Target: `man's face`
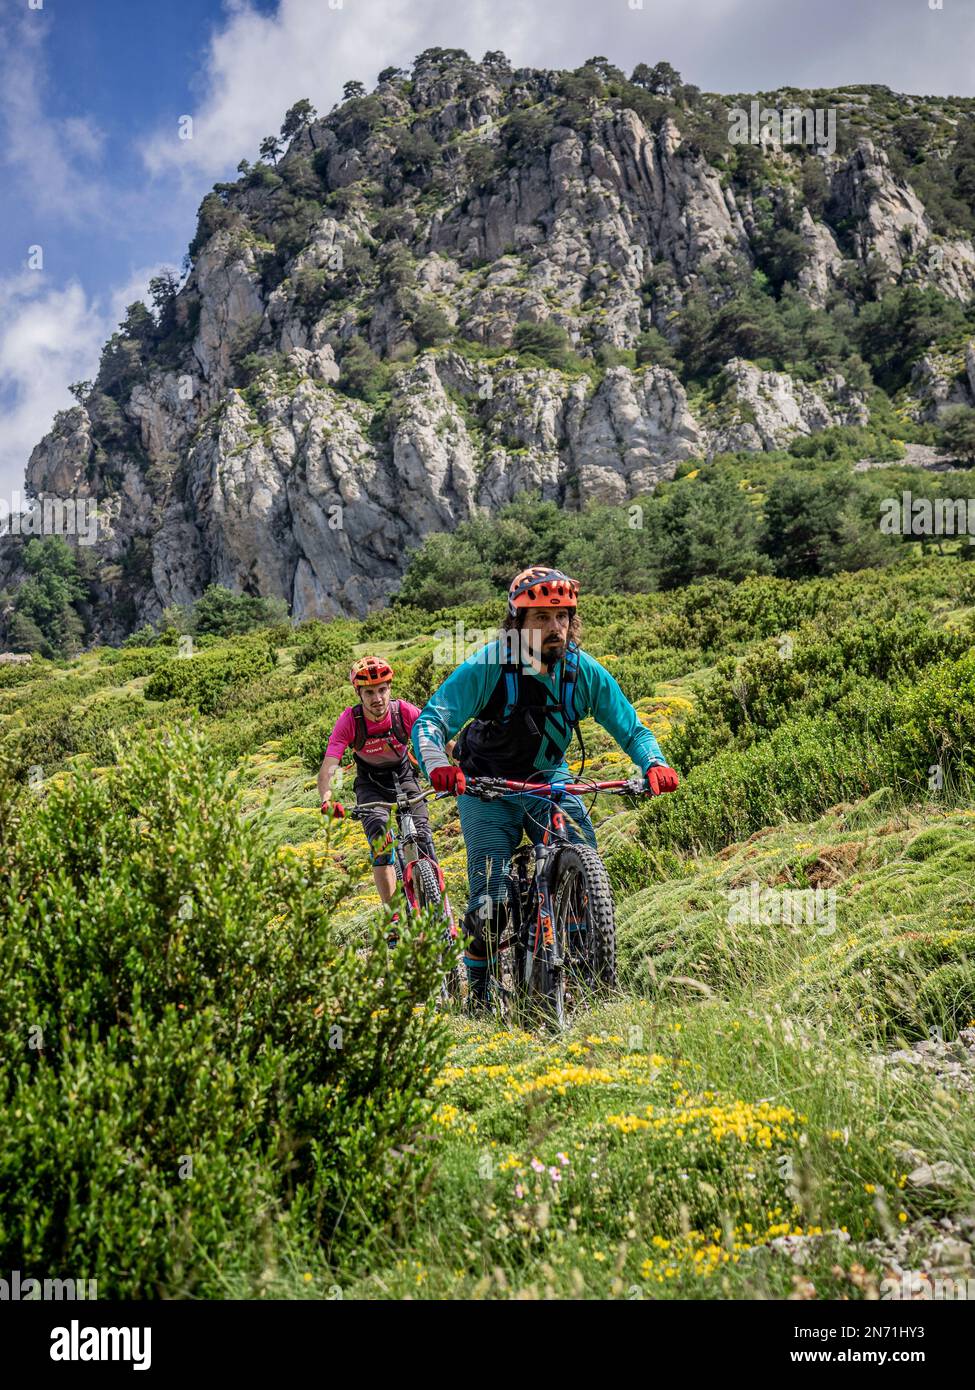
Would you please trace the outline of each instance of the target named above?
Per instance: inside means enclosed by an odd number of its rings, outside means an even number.
[[[378,722],[386,716],[390,702],[391,685],[389,681],[378,685],[359,688],[360,698],[366,715],[371,722]]]
[[[526,609],[522,630],[523,651],[526,643],[529,653],[548,665],[561,659],[566,650],[571,613],[569,609],[546,607]]]

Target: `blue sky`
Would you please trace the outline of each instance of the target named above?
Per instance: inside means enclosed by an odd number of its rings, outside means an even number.
[[[705,90],[735,91],[879,81],[904,92],[975,95],[975,0],[864,0],[813,0],[787,7],[778,0],[493,0],[136,0],[32,0],[5,0],[0,15],[0,164],[5,209],[0,232],[0,496],[20,486],[30,450],[48,428],[54,411],[71,403],[67,384],[94,373],[101,344],[161,265],[179,266],[195,227],[196,208],[215,180],[232,177],[240,158],[255,159],[260,138],[278,128],[287,107],[304,95],[326,112],[351,77],[371,85],[386,64],[408,66],[416,53],[433,44],[462,47],[478,58],[488,48],[502,48],[516,65],[570,67],[599,52],[624,68],[665,58]],[[27,269],[28,247],[43,250],[43,268]],[[193,139],[178,139],[178,121],[193,116]]]

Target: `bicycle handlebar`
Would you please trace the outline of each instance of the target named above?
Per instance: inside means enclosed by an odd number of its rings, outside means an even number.
[[[638,778],[609,780],[600,782],[560,782],[532,783],[505,778],[478,777],[467,779],[463,795],[471,795],[487,799],[513,794],[526,794],[547,797],[564,793],[579,795],[595,792],[605,792],[613,794],[641,796],[655,795],[644,781]]]
[[[358,803],[349,809],[347,814],[353,816],[362,811],[369,809],[378,809],[387,810],[396,808],[399,803],[395,801],[391,802],[377,801],[378,802]],[[439,797],[441,793],[427,792],[415,797],[409,797],[405,798],[409,805],[419,804],[433,797]]]
[[[545,799],[560,794],[582,795],[595,792],[643,797],[656,795],[641,778],[614,779],[598,782],[532,783],[505,778],[478,777],[467,779],[465,789],[460,795],[470,795],[483,799],[493,799],[515,794],[536,795]],[[379,801],[357,804],[346,811],[347,816],[354,817],[369,809],[386,810],[394,809],[399,803]],[[422,803],[430,799],[440,800],[455,793],[431,790],[416,797],[404,798],[410,806]]]

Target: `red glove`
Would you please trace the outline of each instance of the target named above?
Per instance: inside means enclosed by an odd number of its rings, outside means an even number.
[[[326,801],[322,803],[321,810],[322,814],[334,818],[343,818],[345,815],[344,805],[340,802]]]
[[[675,770],[665,765],[650,766],[646,773],[646,780],[650,793],[654,795],[672,792],[677,789],[679,782],[678,776]]]
[[[447,792],[457,795],[462,794],[466,788],[466,780],[463,772],[459,767],[443,766],[432,770],[430,776],[431,784],[437,792]]]

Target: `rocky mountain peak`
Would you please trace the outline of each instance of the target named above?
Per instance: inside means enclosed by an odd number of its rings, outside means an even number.
[[[136,305],[104,351],[97,377],[77,408],[62,413],[28,460],[27,483],[35,494],[95,496],[105,519],[97,555],[96,636],[109,641],[214,583],[286,599],[296,617],[363,613],[394,591],[409,547],[484,508],[493,510],[526,489],[575,507],[592,500],[624,501],[651,488],[688,457],[707,460],[723,450],[777,448],[801,434],[869,419],[864,382],[850,384],[834,362],[801,379],[752,359],[735,334],[722,358],[721,320],[693,347],[695,324],[756,284],[773,304],[789,294],[813,316],[891,286],[918,285],[962,304],[975,289],[972,237],[931,211],[872,131],[850,127],[840,150],[736,148],[728,139],[729,98],[711,97],[640,64],[631,80],[600,58],[573,73],[512,68],[501,53],[476,62],[455,49],[420,54],[411,72],[387,68],[372,91],[348,83],[345,99],[324,117],[298,102],[263,158],[205,196],[184,271],[155,293],[154,313]],[[700,401],[701,371],[712,376],[710,408]],[[868,109],[889,98],[866,88]],[[18,552],[9,549],[2,563],[13,573]]]

